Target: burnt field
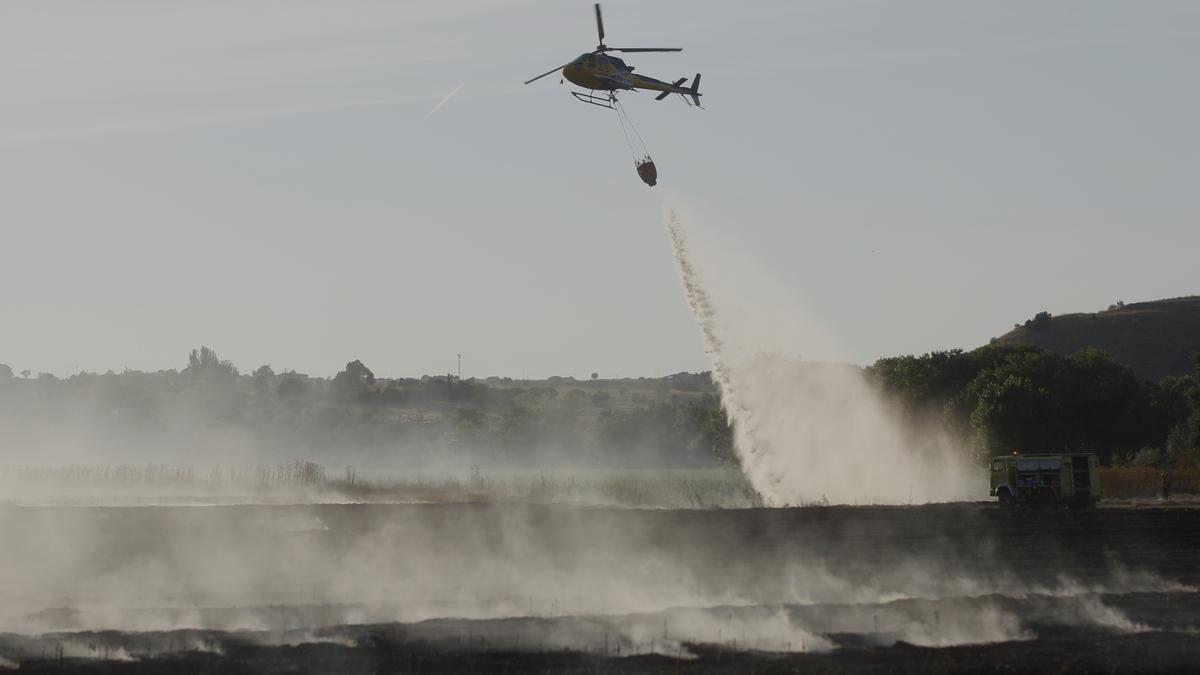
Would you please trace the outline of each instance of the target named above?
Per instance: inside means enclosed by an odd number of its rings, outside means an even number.
[[[375,505],[64,508],[2,506],[3,555],[0,560],[0,666],[32,671],[157,672],[894,672],[985,671],[1034,672],[1165,672],[1200,666],[1200,509],[1108,508],[1079,512],[1002,512],[990,504],[726,510],[653,510],[510,504]]]

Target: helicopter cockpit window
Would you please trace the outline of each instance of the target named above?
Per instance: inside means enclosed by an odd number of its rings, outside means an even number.
[[[583,67],[591,68],[595,68],[597,63],[596,55],[592,54],[588,54],[584,59]]]
[[[615,57],[608,57],[611,64],[615,66],[619,70],[626,70],[627,66],[623,60]]]

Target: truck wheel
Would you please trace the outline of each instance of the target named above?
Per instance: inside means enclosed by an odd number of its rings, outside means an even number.
[[[998,493],[998,502],[1001,508],[1006,509],[1012,509],[1015,505],[1015,501],[1010,491],[1006,488],[1002,488]]]

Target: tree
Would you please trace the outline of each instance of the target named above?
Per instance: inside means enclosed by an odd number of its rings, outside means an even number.
[[[1097,452],[1104,463],[1146,447],[1163,448],[1170,430],[1186,421],[1193,407],[1189,394],[1195,387],[1193,377],[1167,378],[1157,384],[1140,382],[1131,370],[1097,349],[1084,349],[1068,357],[1056,355],[1030,344],[991,344],[969,352],[953,351],[881,359],[866,370],[881,385],[899,414],[907,420],[918,441],[924,424],[940,424],[958,436],[971,439],[970,449],[976,460],[1017,449],[1027,452]],[[1049,321],[1047,312],[1040,321]]]
[[[1026,359],[1019,363],[986,371],[971,383],[967,398],[975,400],[976,404],[969,417],[970,425],[974,432],[973,449],[977,460],[1016,449],[1026,452],[1047,451],[1056,448],[1058,441],[1055,432],[1056,413],[1054,396],[1048,382],[1054,378],[1050,359]]]
[[[253,371],[253,379],[254,387],[257,398],[261,401],[266,401],[275,393],[277,385],[277,379],[276,375],[269,365],[264,365]]]
[[[1102,351],[1089,348],[1067,357],[1039,351],[1014,354],[1004,362],[981,371],[955,402],[969,412],[968,419],[977,460],[1016,449],[1026,452],[1096,452],[1104,464],[1144,447],[1153,430],[1147,421],[1150,409],[1150,388],[1141,384],[1129,368],[1117,363]]]
[[[1197,379],[1190,375],[1185,376],[1167,376],[1154,385],[1149,385],[1147,420],[1148,435],[1144,442],[1153,447],[1163,447],[1171,444],[1177,449],[1181,448],[1186,436],[1186,428],[1192,412],[1193,400],[1197,387]],[[1175,439],[1170,438],[1174,433]]]
[[[599,378],[599,374],[596,372],[592,372],[590,376],[591,381],[592,380],[596,380]]]
[[[205,346],[201,346],[198,350],[192,350],[189,355],[188,364],[182,373],[186,380],[193,383],[230,381],[237,377],[238,371],[230,361],[221,360],[215,351]]]
[[[360,360],[355,360],[346,364],[346,368],[337,374],[330,385],[330,395],[339,400],[346,401],[358,400],[366,397],[370,386],[375,384],[375,377],[372,371],[365,366]]]
[[[968,425],[968,418],[975,405],[974,399],[964,395],[967,386],[982,372],[1019,355],[1039,352],[1037,347],[1024,344],[994,344],[967,353],[959,349],[925,354],[921,356],[904,356],[881,359],[866,369],[866,374],[882,385],[892,401],[916,430],[926,423],[944,423],[953,428],[961,430]]]
[[[278,398],[282,401],[292,404],[296,404],[303,400],[307,393],[307,383],[302,377],[290,376],[285,374],[279,382],[276,391]]]
[[[1195,353],[1193,357],[1195,372],[1195,382],[1188,393],[1192,403],[1192,412],[1187,423],[1182,438],[1176,439],[1177,446],[1181,455],[1190,455],[1192,462],[1200,465],[1200,353]]]
[[[237,389],[238,370],[231,362],[220,359],[214,350],[204,346],[190,352],[188,359],[188,366],[179,374],[186,388],[186,396],[195,408],[207,414],[219,417],[232,418],[241,410]]]
[[[1041,311],[1035,315],[1033,319],[1025,321],[1025,326],[1035,329],[1042,329],[1050,325],[1052,315],[1046,311]]]
[[[13,371],[11,367],[4,364],[0,364],[0,381],[11,379],[13,378]]]
[[[1117,453],[1129,454],[1149,444],[1146,421],[1149,408],[1150,390],[1140,383],[1131,369],[1112,360],[1107,353],[1095,348],[1085,348],[1070,356],[1061,370],[1057,384],[1059,405],[1066,427],[1062,431],[1062,441],[1070,445],[1066,449],[1098,452],[1102,461],[1107,462]],[[1165,427],[1153,444],[1160,447],[1166,432]]]
[[[20,372],[22,373],[21,374],[22,378],[28,379],[31,373],[30,369],[25,369]]]

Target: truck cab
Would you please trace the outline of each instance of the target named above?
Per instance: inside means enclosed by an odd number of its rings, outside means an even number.
[[[1101,496],[1098,458],[1094,453],[1064,454],[1014,455],[995,457],[991,463],[990,495],[997,497],[1000,504],[1007,507],[1024,504],[1047,510],[1068,506],[1074,508],[1090,508]]]

